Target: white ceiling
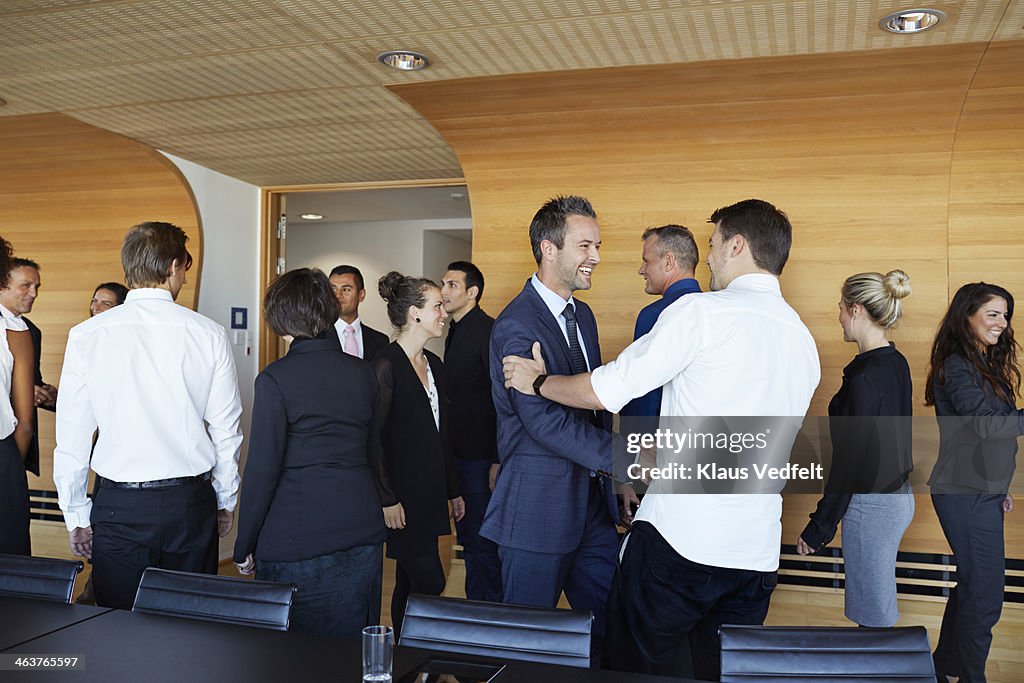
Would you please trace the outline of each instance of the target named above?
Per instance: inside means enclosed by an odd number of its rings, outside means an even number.
[[[0,0],[0,97],[8,101],[0,116],[57,112],[127,136],[237,178],[262,186],[461,177],[460,164],[448,144],[425,120],[384,86],[388,84],[520,73],[878,49],[1024,38],[1024,0],[933,0],[927,4],[946,11],[951,20],[927,33],[898,37],[879,30],[878,21],[889,12],[916,4],[884,0],[401,0]],[[378,52],[398,48],[424,51],[435,64],[428,71],[406,74],[390,70],[374,61]]]

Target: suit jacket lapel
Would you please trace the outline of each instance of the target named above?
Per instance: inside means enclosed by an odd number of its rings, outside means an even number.
[[[564,361],[564,366],[570,373],[572,365],[568,346],[565,335],[549,309],[535,289],[531,281],[527,280],[524,290],[527,300],[535,310],[537,316],[541,323],[548,331],[551,336],[556,339]],[[542,347],[550,353],[555,353],[541,340],[537,340],[542,342]],[[554,368],[549,368],[550,372]]]

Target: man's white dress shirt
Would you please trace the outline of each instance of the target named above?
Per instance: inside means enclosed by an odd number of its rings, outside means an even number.
[[[563,298],[541,282],[535,273],[531,279],[531,283],[537,293],[556,320],[567,344],[569,343],[566,320],[563,315],[566,305],[571,304],[576,310],[576,303],[572,296],[567,300]],[[577,338],[587,364],[588,370],[591,365],[582,333],[577,322]]]
[[[57,406],[54,479],[68,530],[90,526],[91,501],[85,495],[92,451],[92,469],[105,478],[124,482],[149,481],[198,475],[212,470],[218,509],[234,510],[239,482],[238,458],[242,437],[240,426],[241,406],[234,363],[225,329],[210,319],[174,303],[169,291],[145,288],[129,291],[125,303],[70,329],[64,360]],[[92,450],[93,432],[99,428],[99,439]]]
[[[618,358],[594,371],[590,382],[604,408],[617,412],[632,399],[664,384],[661,416],[804,416],[821,374],[815,342],[798,315],[783,299],[777,278],[764,274],[747,274],[734,279],[725,290],[684,296],[663,311],[652,331],[626,348]],[[782,496],[775,494],[659,494],[646,496],[634,519],[651,523],[681,556],[704,565],[768,572],[778,569],[781,534]]]
[[[358,317],[350,324],[339,317],[335,324],[338,337],[344,350],[345,338],[345,329],[351,327],[354,335],[354,340],[357,346],[358,352],[357,356],[362,359],[365,355],[364,351],[363,340],[361,329],[361,322]]]

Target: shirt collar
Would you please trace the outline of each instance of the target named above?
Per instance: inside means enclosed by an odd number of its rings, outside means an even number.
[[[351,326],[354,332],[358,333],[361,332],[361,324],[359,316],[350,324],[345,321],[339,317],[336,324],[336,329],[343,330],[348,327]]]
[[[684,278],[674,283],[666,289],[663,295],[664,298],[669,298],[674,299],[688,293],[698,293],[702,291],[698,282],[695,278]]]
[[[575,301],[571,295],[568,300],[564,299],[541,282],[535,273],[530,280],[532,284],[546,306],[555,318],[559,319],[562,315],[565,309],[567,303],[572,304],[574,309],[576,308]]]
[[[136,288],[129,291],[126,297],[126,302],[129,301],[145,299],[161,299],[173,303],[174,301],[170,291],[160,288]]]
[[[21,318],[21,315],[15,313],[2,304],[0,304],[0,314],[5,318],[13,319],[17,319]]]
[[[751,291],[769,291],[777,294],[781,296],[781,290],[778,278],[773,275],[762,273],[749,273],[737,277],[728,285],[727,290]]]

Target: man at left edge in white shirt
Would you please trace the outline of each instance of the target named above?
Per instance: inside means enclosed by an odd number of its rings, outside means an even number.
[[[73,554],[93,560],[93,583],[98,606],[131,609],[141,574],[147,566],[212,574],[217,572],[218,538],[230,533],[239,484],[238,465],[241,408],[236,371],[226,332],[218,323],[175,303],[193,261],[185,246],[187,237],[181,228],[164,222],[146,222],[129,229],[120,252],[129,291],[125,303],[76,326],[69,332],[58,398],[54,478]],[[93,501],[86,494],[89,466],[97,473],[97,488]],[[92,449],[93,433],[99,429],[99,438]]]

